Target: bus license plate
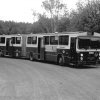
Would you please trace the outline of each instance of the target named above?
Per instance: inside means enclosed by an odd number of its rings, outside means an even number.
[[[94,54],[94,52],[89,52],[89,54]]]

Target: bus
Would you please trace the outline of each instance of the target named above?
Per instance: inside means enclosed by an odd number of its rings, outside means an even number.
[[[21,54],[22,40],[22,36],[16,35],[0,35],[0,56],[5,56],[18,57],[19,55],[20,54]],[[19,54],[19,52],[20,52],[20,53]],[[15,54],[16,54],[16,55],[15,56]]]
[[[64,32],[60,33],[49,33],[33,34],[29,34],[23,35],[25,34],[18,35],[20,34],[12,35],[0,35],[0,56],[7,56],[19,58],[27,58],[31,60],[31,61],[35,60],[48,61],[54,62],[62,66],[65,64],[71,64],[79,66],[80,65],[90,65],[95,64],[100,62],[100,37],[97,33],[97,35],[87,35],[87,32]]]

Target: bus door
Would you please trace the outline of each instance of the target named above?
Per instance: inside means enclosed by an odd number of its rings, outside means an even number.
[[[70,53],[71,59],[72,61],[76,61],[77,56],[76,53],[76,38],[75,37],[71,37],[70,46]]]
[[[11,56],[14,57],[14,52],[15,52],[13,44],[15,43],[15,37],[11,37],[10,44],[10,50],[9,51]]]
[[[10,44],[11,38],[6,38],[6,55],[9,55],[10,49]]]
[[[43,60],[44,60],[44,50],[45,52],[44,47],[44,42],[43,37],[39,37],[38,40],[38,59]]]

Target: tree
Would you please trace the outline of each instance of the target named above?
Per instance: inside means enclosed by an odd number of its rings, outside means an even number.
[[[41,15],[41,13],[39,16],[39,20],[38,21],[41,28],[42,32],[48,33],[52,32],[52,27],[50,21],[51,20],[47,17],[46,16],[45,14]]]
[[[51,18],[51,22],[52,32],[56,32],[57,31],[58,21],[59,20],[61,16],[60,15],[62,14],[62,10],[65,11],[63,10],[67,11],[66,10],[62,8],[66,8],[66,5],[60,2],[60,0],[46,0],[42,2],[43,4],[44,9],[49,13],[51,17],[49,18]]]
[[[69,18],[64,17],[60,19],[58,25],[58,31],[61,32],[68,31],[69,29],[70,22]]]
[[[95,32],[100,32],[100,1],[98,0],[90,0],[92,1],[88,0],[86,3],[80,2],[77,3],[77,11],[73,12],[75,13],[72,12],[71,23],[72,27],[73,25],[74,27],[75,28],[80,31],[80,30],[83,31],[88,31],[92,32],[97,31]]]

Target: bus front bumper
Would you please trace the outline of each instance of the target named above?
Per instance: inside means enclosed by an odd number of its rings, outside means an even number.
[[[77,63],[80,65],[92,65],[99,64],[100,62],[100,60],[97,60],[93,61],[78,61]]]

